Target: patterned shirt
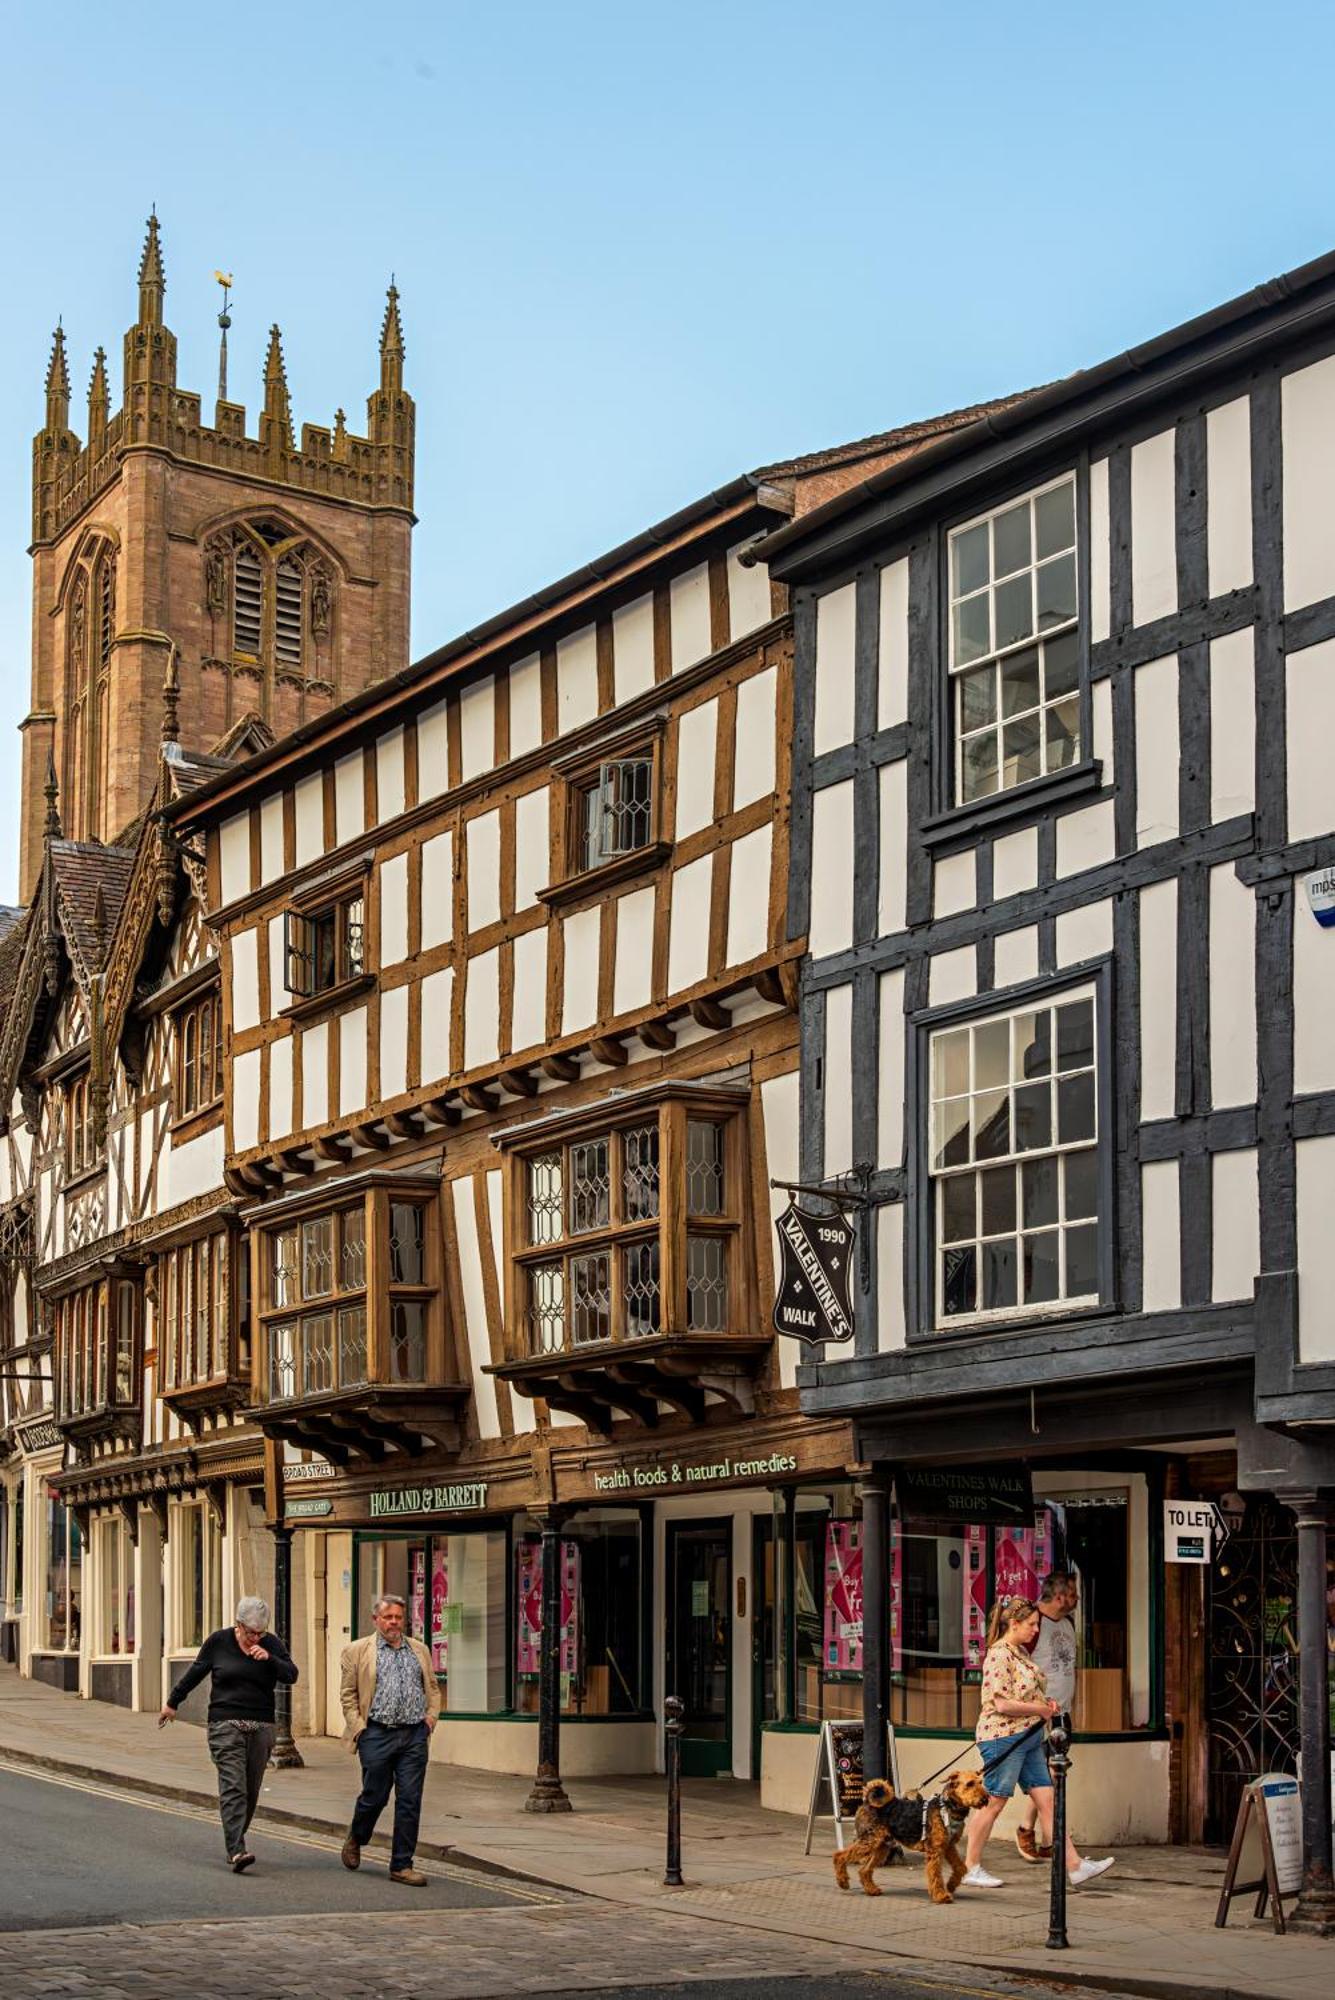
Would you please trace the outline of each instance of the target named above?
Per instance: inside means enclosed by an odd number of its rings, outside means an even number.
[[[367,1720],[389,1727],[406,1727],[422,1723],[427,1715],[427,1700],[421,1665],[406,1639],[397,1647],[391,1646],[381,1634],[377,1634],[375,1689]]]
[[[987,1651],[984,1663],[980,1714],[975,1733],[978,1742],[999,1740],[1018,1734],[1032,1727],[1037,1719],[1033,1715],[1013,1716],[998,1713],[995,1704],[998,1698],[1014,1701],[1037,1702],[1046,1698],[1046,1677],[1028,1655],[1002,1638]]]

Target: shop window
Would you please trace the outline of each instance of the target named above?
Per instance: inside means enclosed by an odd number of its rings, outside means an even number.
[[[563,1714],[593,1716],[638,1714],[644,1706],[641,1678],[641,1527],[638,1515],[606,1513],[595,1519],[575,1521],[562,1538],[560,1556],[561,1606],[560,1697]],[[542,1609],[542,1538],[534,1531],[520,1533],[515,1544],[516,1585],[515,1706],[520,1712],[536,1714],[538,1706]]]
[[[124,1410],[136,1404],[140,1294],[138,1284],[130,1278],[113,1277],[65,1296],[55,1305],[56,1349],[57,1420],[79,1419],[104,1410]]]
[[[54,1489],[47,1488],[43,1528],[45,1540],[43,1611],[40,1642],[43,1650],[78,1653],[80,1640],[82,1595],[82,1540],[78,1523]]]
[[[764,1719],[815,1725],[827,1720],[856,1719],[862,1714],[862,1590],[861,1525],[852,1486],[837,1484],[830,1487],[776,1493],[773,1515],[756,1520],[754,1560],[758,1646],[763,1669],[762,1711]]]
[[[209,1634],[220,1627],[222,1620],[221,1581],[221,1536],[216,1519],[206,1503],[183,1503],[176,1511],[173,1541],[177,1589],[177,1645],[179,1649],[198,1648]]]
[[[175,1068],[173,1114],[178,1121],[197,1115],[220,1101],[223,1089],[221,997],[215,990],[179,1009],[174,1018]]]
[[[403,1596],[407,1606],[406,1630],[427,1645],[441,1683],[444,1709],[463,1714],[505,1713],[508,1698],[507,1647],[507,1535],[502,1531],[472,1530],[407,1538],[358,1538],[356,1616],[358,1631],[371,1630],[371,1605],[383,1591]]]
[[[285,989],[295,1000],[310,999],[332,993],[363,978],[366,973],[364,886],[359,882],[355,889],[299,909],[289,910],[285,917]]]
[[[520,1223],[515,1261],[515,1286],[523,1354],[535,1356],[684,1332],[724,1334],[733,1328],[740,1308],[741,1132],[734,1110],[670,1100],[627,1113],[624,1122],[575,1133],[517,1154],[512,1189]],[[674,1199],[663,1198],[667,1175],[675,1182]]]
[[[934,1241],[933,1272],[935,1323],[942,1328],[973,1319],[1031,1315],[1034,1311],[1098,1303],[1102,1290],[1096,994],[1092,986],[1064,993],[1058,999],[939,1028],[930,1037],[931,1128],[928,1140]]]
[[[97,1161],[94,1130],[92,1084],[89,1072],[83,1071],[67,1085],[65,1092],[65,1163],[68,1176],[74,1177],[91,1169]]]
[[[435,1322],[438,1293],[430,1201],[376,1188],[352,1206],[307,1215],[267,1234],[265,1241],[265,1287],[262,1314],[264,1399],[271,1403],[322,1396],[374,1382],[409,1384],[430,1380],[442,1361]],[[382,1352],[376,1352],[372,1322],[376,1311],[383,1311]],[[378,1282],[373,1279],[368,1258],[368,1231],[375,1240]]]
[[[101,1519],[96,1525],[97,1573],[97,1626],[95,1634],[95,1650],[102,1656],[132,1655],[135,1647],[135,1612],[134,1549],[128,1525],[121,1516]]]
[[[164,1253],[159,1266],[159,1299],[163,1330],[161,1364],[165,1389],[170,1391],[213,1379],[228,1373],[228,1263],[227,1238],[217,1232]]]

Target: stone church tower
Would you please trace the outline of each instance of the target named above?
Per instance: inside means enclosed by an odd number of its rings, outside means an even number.
[[[391,284],[380,337],[380,383],[368,400],[367,436],[351,434],[340,409],[332,429],[305,423],[295,441],[278,327],[271,329],[257,437],[247,436],[245,408],[219,397],[211,426],[202,422],[201,397],[176,386],[176,339],[163,320],[165,276],[157,219],[151,217],[139,269],[137,319],[123,339],[123,406],[112,415],[105,353],[98,348],[89,385],[85,441],[70,429],[70,383],[63,331],[57,326],[46,382],[45,420],[33,447],[33,651],[31,711],[24,723],[20,896],[30,898],[41,864],[48,759],[55,764],[64,834],[74,840],[114,841],[144,808],[156,783],[161,743],[162,691],[175,647],[180,684],[180,739],[185,750],[206,753],[244,741],[248,726],[277,736],[408,663],[415,411],[403,384],[404,349],[397,293]]]

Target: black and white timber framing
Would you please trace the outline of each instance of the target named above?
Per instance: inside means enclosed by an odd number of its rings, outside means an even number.
[[[799,1374],[804,1410],[855,1416],[861,1457],[875,1464],[1035,1454],[1233,1435],[1241,1471],[1278,1493],[1334,1487],[1335,1359],[1335,931],[1318,929],[1301,890],[1303,872],[1335,862],[1335,260],[1327,256],[1129,354],[1011,404],[768,537],[763,558],[793,593],[796,659],[790,936],[810,936],[801,982],[801,1173],[811,1183],[868,1162],[878,1211],[853,1350],[817,1352]],[[935,1296],[925,1057],[932,1027],[1093,982],[1100,997],[1100,1271],[1097,1303],[942,1329]],[[947,619],[950,530],[1068,474],[1076,479],[1080,748],[1070,767],[962,808],[954,803]]]

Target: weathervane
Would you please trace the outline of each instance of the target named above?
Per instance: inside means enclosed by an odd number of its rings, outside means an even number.
[[[233,276],[215,269],[215,279],[223,289],[224,304],[218,315],[218,323],[221,331],[218,388],[218,400],[221,404],[227,400],[227,333],[231,325],[230,302],[230,292],[233,282]]]

